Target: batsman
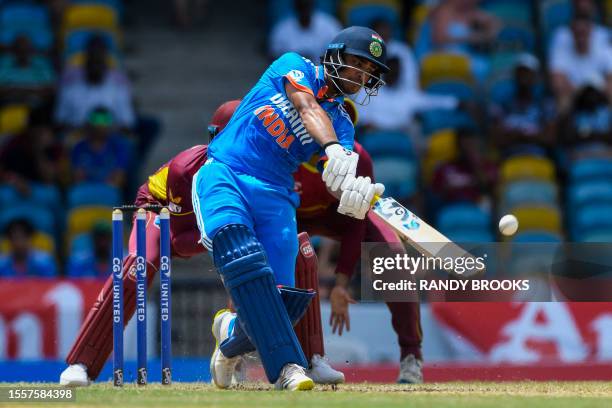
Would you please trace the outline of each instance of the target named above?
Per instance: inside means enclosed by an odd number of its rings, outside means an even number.
[[[343,98],[347,95],[356,95],[363,87],[365,99],[375,95],[382,84],[382,73],[387,72],[385,44],[377,33],[365,27],[349,27],[338,34],[328,46],[321,65],[317,65],[295,53],[285,54],[272,64],[242,101],[221,135],[213,140],[209,147],[208,159],[193,179],[193,204],[203,245],[211,252],[214,262],[238,315],[231,336],[240,328],[258,352],[268,380],[279,389],[311,390],[315,383],[306,375],[307,361],[293,329],[289,313],[277,285],[295,287],[294,267],[298,250],[296,212],[299,202],[292,175],[301,163],[307,161],[316,153],[322,157],[317,165],[328,188],[340,197],[338,212],[361,219],[365,217],[374,196],[383,194],[384,186],[372,183],[371,178],[355,176],[359,156],[353,152],[354,134],[353,124],[343,107]],[[236,341],[231,356],[217,347],[211,362],[211,371],[215,384],[222,388],[229,386],[240,357],[240,343]],[[216,339],[219,344],[233,342],[222,312],[214,321]]]

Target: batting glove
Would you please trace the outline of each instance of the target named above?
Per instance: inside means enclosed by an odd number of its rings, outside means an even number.
[[[359,157],[358,154],[342,147],[338,142],[333,142],[330,144],[326,145],[325,150],[328,160],[322,175],[322,178],[326,185],[331,191],[336,192],[340,187],[347,175],[355,176],[358,161]]]
[[[342,186],[342,194],[337,211],[342,214],[358,219],[364,219],[371,206],[371,204],[375,196],[381,196],[384,192],[385,188],[383,184],[379,183],[373,184],[369,177],[358,177],[348,176]]]

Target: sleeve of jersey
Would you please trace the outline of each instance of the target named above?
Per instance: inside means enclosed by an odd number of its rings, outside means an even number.
[[[319,90],[316,79],[316,67],[310,63],[299,55],[295,53],[286,53],[277,62],[280,66],[281,71],[284,79],[292,84],[297,89],[301,91],[306,92],[314,96],[318,94]]]

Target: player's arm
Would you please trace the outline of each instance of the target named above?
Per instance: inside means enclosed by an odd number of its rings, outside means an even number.
[[[301,87],[289,80],[285,84],[286,95],[298,113],[306,130],[315,141],[324,148],[325,154],[327,157],[327,164],[323,172],[322,177],[328,188],[333,192],[338,191],[348,175],[354,177],[358,160],[358,155],[342,146],[339,141],[332,123],[327,114],[320,106],[311,90],[306,87]]]
[[[304,90],[297,89],[291,82],[287,81],[285,87],[286,94],[301,118],[304,126],[310,135],[319,145],[324,146],[330,143],[339,143],[331,121],[312,94]]]

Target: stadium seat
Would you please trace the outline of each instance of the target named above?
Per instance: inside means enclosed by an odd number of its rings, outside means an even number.
[[[404,133],[395,131],[377,131],[364,134],[359,140],[361,144],[370,155],[377,158],[382,157],[397,157],[406,158],[414,156],[414,151],[410,137],[410,136]]]
[[[289,16],[293,13],[293,2],[284,0],[268,0],[267,10],[268,22],[269,27],[273,26],[281,20]],[[315,0],[315,5],[316,9],[327,13],[333,16],[336,16],[337,0]]]
[[[45,52],[49,50],[53,43],[54,39],[52,31],[48,28],[33,26],[5,26],[0,28],[0,44],[5,46],[10,47],[18,36],[23,35],[29,39],[35,49]]]
[[[373,166],[375,181],[385,184],[385,195],[391,196],[400,201],[409,198],[417,191],[418,169],[417,163],[411,158],[406,158],[378,157],[373,162]]]
[[[341,0],[339,9],[341,20],[345,22],[349,22],[351,17],[351,12],[362,7],[373,7],[372,12],[385,13],[381,17],[387,16],[394,19],[390,21],[399,21],[399,16],[401,16],[402,8],[402,2],[398,0]],[[388,11],[375,11],[376,8],[385,9]],[[364,12],[359,12],[360,14]]]
[[[0,109],[0,136],[5,135],[10,135],[19,133],[26,129],[28,125],[29,115],[29,109],[27,105],[13,104],[15,105],[7,105]]]
[[[532,19],[531,6],[529,2],[519,1],[509,1],[492,1],[484,2],[482,8],[489,13],[494,15],[505,24],[513,24],[532,25]]]
[[[407,38],[409,39],[410,43],[414,45],[416,43],[418,36],[421,31],[422,27],[426,22],[431,9],[429,5],[423,3],[423,4],[416,5],[412,12],[411,17],[411,22],[409,27],[408,32]]]
[[[508,159],[503,162],[501,170],[501,179],[503,183],[513,182],[514,181],[528,179],[537,179],[547,181],[554,182],[555,178],[555,170],[554,163],[547,158],[536,156],[516,156]]]
[[[64,59],[68,59],[75,54],[84,52],[91,37],[96,36],[102,38],[109,52],[113,54],[116,54],[118,50],[115,37],[113,34],[106,31],[102,31],[83,29],[76,30],[68,31],[64,40],[64,52],[63,50]]]
[[[428,93],[444,95],[452,95],[460,100],[465,101],[472,101],[476,99],[475,91],[473,87],[470,83],[459,81],[439,81],[430,83],[425,89]]]
[[[35,231],[32,240],[32,247],[37,250],[42,251],[55,256],[55,244],[54,240],[52,236],[44,232],[40,231]],[[3,238],[0,242],[0,253],[6,253],[10,251],[10,243],[7,238]]]
[[[594,243],[612,243],[612,228],[606,229],[594,229],[582,232],[578,232],[574,240],[575,242]]]
[[[112,8],[116,12],[120,19],[123,17],[124,9],[123,0],[69,0],[73,4],[94,4],[103,5]]]
[[[546,231],[541,231],[534,230],[530,231],[520,231],[512,237],[512,242],[519,243],[546,243],[548,242],[553,243],[557,243],[562,242],[562,238],[559,234]]]
[[[459,244],[466,243],[487,243],[494,242],[495,238],[492,233],[488,230],[482,229],[463,229],[459,230],[454,230],[446,232],[445,234],[448,238],[454,242]]]
[[[468,113],[460,110],[445,110],[431,110],[420,113],[419,116],[421,123],[423,134],[430,135],[444,129],[455,128],[473,128],[476,126],[473,120]]]
[[[562,230],[561,214],[559,209],[557,207],[549,206],[523,206],[512,209],[512,214],[514,214],[518,220],[519,224],[519,229],[522,231],[533,231],[531,230],[543,231],[561,234]]]
[[[507,78],[512,76],[512,72],[514,67],[517,60],[518,53],[511,51],[505,51],[501,50],[494,53],[489,57],[490,67],[489,77],[489,81],[494,81],[496,78],[503,77]]]
[[[72,187],[67,193],[68,208],[71,209],[84,206],[98,206],[113,207],[121,204],[121,192],[115,187],[101,183],[81,183]]]
[[[69,56],[67,62],[68,65],[74,67],[80,67],[84,65],[85,60],[85,56],[84,52],[79,52]],[[109,53],[107,57],[107,63],[110,68],[114,68],[119,66],[119,56]]]
[[[436,167],[441,163],[453,160],[457,155],[456,133],[452,130],[448,129],[443,129],[431,135],[428,140],[428,145],[425,157],[423,161],[423,179],[427,185],[432,177]]]
[[[52,236],[55,234],[55,225],[54,214],[50,210],[43,206],[30,202],[21,202],[19,203],[15,203],[11,206],[4,208],[0,214],[0,231],[4,231],[8,223],[13,220],[22,218],[27,220],[31,223],[35,230],[38,230]]]
[[[531,204],[556,206],[558,203],[558,195],[557,186],[553,183],[546,181],[528,180],[522,181],[515,181],[504,186],[501,195],[500,205],[501,211],[505,213],[511,208]]]
[[[570,181],[571,183],[575,183],[583,181],[591,181],[598,179],[610,180],[612,177],[612,160],[600,159],[586,159],[584,160],[580,160],[571,164],[569,169]]]
[[[431,53],[423,57],[421,64],[421,76],[420,81],[422,87],[426,88],[433,83],[443,81],[450,81],[454,80],[469,83],[473,83],[473,79],[470,60],[467,56],[459,54],[442,52],[438,53]]]
[[[95,224],[100,221],[107,222],[111,219],[112,211],[112,207],[98,206],[83,206],[72,209],[68,212],[67,221],[66,240],[66,244],[69,244],[76,235],[90,231]]]
[[[580,208],[580,210],[569,214],[569,220],[570,230],[572,238],[575,238],[592,231],[608,230],[612,230],[612,217],[609,215],[612,214],[612,203],[598,203],[596,204],[589,204]]]
[[[535,49],[535,34],[532,29],[528,26],[517,24],[513,24],[511,25],[505,25],[499,32],[496,39],[496,47],[500,50],[522,52],[533,52]]]
[[[612,204],[612,180],[607,180],[598,179],[591,181],[584,181],[570,185],[568,191],[568,199],[570,211],[577,211],[581,206],[591,204]]]
[[[84,29],[94,29],[107,31],[111,33],[117,33],[118,23],[117,15],[114,9],[105,5],[97,4],[90,5],[88,4],[75,4],[68,7],[64,13],[63,17],[61,30],[63,39],[71,30]]]
[[[491,224],[491,215],[474,204],[470,203],[459,203],[443,207],[438,214],[436,226],[443,232],[465,229],[481,230],[489,231]]]
[[[400,15],[396,5],[395,7],[390,4],[393,2],[386,2],[387,4],[378,4],[370,1],[369,4],[355,4],[346,10],[345,21],[347,26],[351,26],[355,25],[360,26],[370,26],[376,20],[385,20],[392,24],[393,27],[398,28],[400,23]]]
[[[544,0],[539,3],[540,13],[540,19],[541,37],[543,41],[544,49],[547,50],[551,43],[552,35],[555,29],[560,26],[566,25],[570,22],[572,14],[572,9],[571,0]]]
[[[489,79],[487,82],[487,91],[488,101],[498,104],[502,104],[506,102],[514,96],[515,90],[515,85],[513,77],[510,75],[501,75],[497,77]]]

